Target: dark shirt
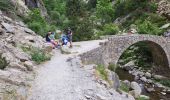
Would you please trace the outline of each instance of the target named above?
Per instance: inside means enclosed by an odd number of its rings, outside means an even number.
[[[51,41],[47,33],[46,37],[46,41],[49,42]]]

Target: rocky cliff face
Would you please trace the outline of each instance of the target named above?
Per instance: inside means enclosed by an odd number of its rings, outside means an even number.
[[[45,17],[47,16],[47,11],[42,0],[11,0],[12,5],[16,8],[16,11],[17,15],[22,16],[28,15],[26,14],[29,12],[29,8],[39,8],[41,12],[41,15]]]
[[[19,21],[18,22],[14,21],[10,18],[5,16],[1,13],[0,14],[0,55],[2,56],[0,59],[5,58],[7,65],[5,69],[0,69],[0,100],[14,100],[13,98],[17,98],[16,100],[20,100],[26,97],[27,93],[26,93],[31,81],[34,77],[34,69],[36,65],[32,60],[31,62],[31,56],[27,53],[23,51],[22,46],[26,47],[30,47],[29,46],[38,48],[43,49],[44,45],[44,41],[43,38],[35,34],[36,33],[29,29],[28,29],[24,23]]]

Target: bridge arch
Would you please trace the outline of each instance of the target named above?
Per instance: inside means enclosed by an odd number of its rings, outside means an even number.
[[[167,75],[167,69],[169,72],[170,68],[170,64],[169,66],[170,61],[169,52],[169,48],[167,44],[167,40],[163,37],[158,36],[144,35],[133,35],[131,36],[118,36],[110,38],[107,45],[110,46],[108,52],[109,50],[108,55],[111,55],[107,58],[109,58],[109,60],[106,60],[107,64],[112,63],[117,64],[121,56],[129,47],[133,45],[142,42],[140,43],[145,43],[149,48],[152,55],[153,64],[156,66],[158,66],[156,70],[158,70],[159,74],[166,75]],[[110,62],[107,62],[108,61]]]
[[[121,55],[118,57],[118,61],[120,58],[128,48],[138,43],[145,43],[147,46],[152,55],[152,61],[154,65],[158,66],[169,67],[169,64],[166,52],[165,51],[162,46],[152,41],[146,40],[142,41],[139,41],[126,47],[121,51]]]
[[[85,63],[90,64],[88,63],[102,64],[108,67],[109,63],[117,64],[118,61],[123,52],[129,47],[134,44],[139,42],[143,42],[149,45],[150,49],[151,47],[152,54],[154,57],[154,62],[158,65],[159,65],[163,66],[159,68],[163,68],[162,67],[166,66],[167,69],[170,69],[170,38],[166,38],[161,36],[149,35],[139,35],[135,34],[137,35],[116,35],[109,38],[108,41],[107,41],[100,43],[101,46],[95,49],[85,53],[81,55],[80,55],[82,59],[83,63]]]

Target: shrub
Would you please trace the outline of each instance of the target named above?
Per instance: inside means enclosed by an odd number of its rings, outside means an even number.
[[[102,65],[97,65],[96,72],[97,70],[97,72],[103,80],[109,81],[108,76],[108,75],[107,71],[106,71],[104,66]]]
[[[2,54],[0,54],[0,69],[2,69],[7,68],[5,67],[9,65],[8,64],[6,60],[4,59],[6,58],[2,58]]]
[[[117,65],[113,64],[109,64],[108,69],[115,72],[115,71],[117,67]]]
[[[162,30],[155,24],[154,24],[147,20],[145,20],[145,21],[138,24],[137,26],[138,28],[138,32],[141,34],[146,34],[157,35],[161,35],[163,30]]]
[[[165,86],[170,87],[170,80],[169,79],[165,79],[161,80],[159,79],[154,79],[155,81],[160,83],[161,84]]]
[[[1,0],[0,3],[0,9],[3,11],[9,11],[14,10],[14,8],[11,3],[10,0]]]
[[[116,25],[111,23],[109,24],[105,24],[103,29],[104,31],[103,30],[103,35],[114,35],[119,32],[119,27]]]
[[[121,82],[120,89],[123,91],[128,93],[129,92],[129,88],[125,83]]]
[[[50,60],[51,56],[51,55],[46,53],[42,50],[38,48],[32,47],[28,46],[30,47],[27,47],[21,46],[21,49],[25,52],[31,55],[32,60],[36,62],[37,64],[41,64],[40,63],[45,61]]]

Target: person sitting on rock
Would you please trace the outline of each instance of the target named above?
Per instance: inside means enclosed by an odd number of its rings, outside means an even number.
[[[50,38],[50,36],[52,32],[50,31],[49,31],[46,36],[46,41],[52,44],[53,44],[53,48],[57,47],[58,45],[58,43],[54,40]]]
[[[60,31],[59,33],[60,35],[60,40],[62,45],[67,45],[68,41],[68,39],[66,35]]]

